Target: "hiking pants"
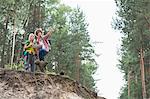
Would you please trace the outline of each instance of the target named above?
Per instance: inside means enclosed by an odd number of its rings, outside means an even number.
[[[44,61],[44,58],[48,52],[44,49],[40,49],[39,52],[39,56],[40,62],[41,60]]]
[[[28,53],[27,64],[28,64],[28,68],[32,69],[31,70],[31,72],[35,72],[35,67],[34,63],[35,59],[35,55],[31,54]]]

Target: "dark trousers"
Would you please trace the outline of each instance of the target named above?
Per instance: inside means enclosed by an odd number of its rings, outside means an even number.
[[[35,72],[35,64],[34,66],[35,56],[33,54],[29,54],[28,52],[27,65],[28,63],[28,70],[30,67],[31,71],[31,72]]]
[[[44,49],[40,49],[39,52],[39,57],[40,61],[44,61],[44,58],[48,52]]]

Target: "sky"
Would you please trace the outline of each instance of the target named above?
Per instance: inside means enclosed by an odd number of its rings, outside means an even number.
[[[102,42],[95,45],[95,47],[94,47],[97,54],[100,54],[100,56],[95,58],[97,63],[98,63],[98,69],[95,74],[94,77],[95,80],[99,80],[95,82],[98,90],[98,94],[108,99],[118,99],[120,90],[121,88],[124,84],[123,75],[117,67],[116,65],[120,63],[118,61],[119,57],[117,54],[119,47],[120,49],[121,39],[121,34],[117,31],[114,30],[111,25],[112,19],[115,15],[116,11],[116,6],[114,0],[62,0],[63,3],[72,7],[80,7],[81,9],[84,13],[85,14],[87,23],[89,23],[89,25],[88,29],[91,39],[92,42]]]

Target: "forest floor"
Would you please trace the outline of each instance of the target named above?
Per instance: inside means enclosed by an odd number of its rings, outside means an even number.
[[[96,93],[87,89],[80,84],[73,80],[72,80],[68,77],[60,75],[53,74],[35,73],[27,72],[23,71],[19,71],[4,69],[0,69],[0,99],[103,99],[105,98],[98,97]]]

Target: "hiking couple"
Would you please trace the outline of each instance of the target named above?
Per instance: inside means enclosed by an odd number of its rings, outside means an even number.
[[[51,37],[53,30],[52,28],[49,28],[49,32],[48,30],[47,34],[44,35],[43,30],[40,28],[39,28],[35,30],[35,32],[30,34],[28,39],[25,43],[24,48],[24,52],[23,52],[25,63],[24,61],[25,70],[31,70],[31,72],[35,72],[35,69],[38,67],[35,67],[35,64],[40,67],[38,68],[43,72],[45,71],[43,70],[47,67],[45,67],[47,63],[47,62],[44,61],[44,59],[47,54],[50,50],[51,49],[50,46],[49,38]]]

